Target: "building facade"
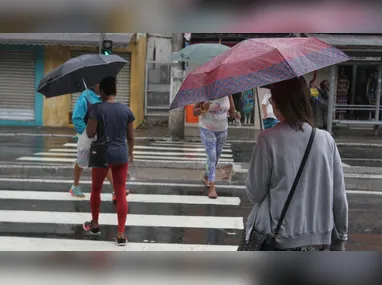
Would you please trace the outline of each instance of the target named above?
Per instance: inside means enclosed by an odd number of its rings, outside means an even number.
[[[318,116],[317,125],[321,128],[323,120],[327,120],[329,125],[330,130],[335,126],[345,125],[350,126],[368,126],[375,127],[381,125],[381,119],[380,108],[381,102],[380,98],[381,94],[382,68],[382,34],[306,34],[304,36],[317,38],[344,51],[351,59],[350,61],[334,66],[318,70],[316,74],[316,81],[318,85],[324,80],[328,80],[331,86],[328,117]],[[308,82],[314,78],[313,73],[305,76]]]
[[[84,54],[99,53],[100,34],[51,34],[0,34],[0,125],[13,126],[35,126],[66,127],[71,126],[71,116],[75,102],[80,94],[69,94],[47,99],[36,91],[38,85],[43,76],[71,58]],[[117,100],[129,106],[136,116],[135,128],[144,121],[144,91],[146,48],[146,34],[107,34],[106,39],[113,41],[113,53],[125,58],[128,62],[118,75],[118,91]]]

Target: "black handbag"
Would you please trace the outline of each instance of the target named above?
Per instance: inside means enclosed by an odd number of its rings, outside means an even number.
[[[107,157],[107,152],[109,144],[109,138],[107,134],[106,126],[104,118],[101,107],[101,103],[99,103],[92,106],[96,108],[97,120],[97,140],[92,142],[90,149],[89,168],[108,168]]]
[[[267,233],[257,230],[254,225],[248,241],[246,239],[246,230],[244,229],[243,233],[239,247],[237,251],[273,251],[277,249],[276,239],[278,235],[290,204],[302,173],[312,146],[316,132],[316,128],[312,128],[312,130],[308,144],[304,155],[288,197],[277,225],[273,233]]]

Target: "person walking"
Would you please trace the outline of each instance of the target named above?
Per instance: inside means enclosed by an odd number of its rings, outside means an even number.
[[[100,82],[100,92],[102,99],[98,113],[97,108],[93,107],[89,113],[89,122],[86,131],[89,138],[97,137],[101,139],[103,135],[98,127],[98,122],[102,120],[105,127],[105,132],[107,139],[107,153],[106,157],[108,168],[92,168],[92,189],[90,201],[92,220],[84,223],[83,226],[84,230],[96,234],[100,234],[99,217],[101,198],[101,193],[104,180],[110,170],[114,181],[114,186],[117,204],[118,228],[116,239],[118,245],[122,246],[126,245],[127,239],[125,236],[125,226],[128,208],[125,192],[125,188],[128,171],[128,161],[133,161],[134,137],[133,123],[135,118],[129,107],[115,101],[115,96],[117,96],[116,82],[116,78],[112,77],[107,77]]]
[[[273,127],[279,122],[274,114],[272,106],[270,102],[269,101],[271,97],[271,94],[268,89],[267,91],[265,88],[261,90],[264,91],[265,89],[265,91],[262,103],[261,105],[263,113],[263,119],[264,129],[268,129]]]
[[[317,89],[319,93],[319,100],[318,98],[319,105],[319,109],[322,115],[323,119],[323,127],[326,131],[327,130],[328,112],[328,104],[330,88],[330,85],[328,80],[324,80],[320,83],[320,87],[317,87],[318,86],[314,83],[315,88],[317,88]]]
[[[342,163],[335,141],[329,133],[323,130],[316,129],[313,125],[313,117],[308,86],[305,79],[301,77],[277,83],[270,86],[272,95],[270,99],[274,112],[280,123],[274,127],[259,134],[250,164],[246,185],[246,192],[253,205],[253,209],[248,218],[245,233],[245,244],[251,244],[251,239],[255,236],[254,231],[270,234],[274,232],[278,223],[288,196],[293,188],[294,181],[298,179],[292,199],[275,240],[276,250],[285,251],[312,251],[345,250],[345,243],[348,237],[348,207]],[[312,145],[299,180],[297,173],[303,159],[308,143],[312,138]]]
[[[99,96],[99,85],[97,85],[83,92],[82,92],[75,105],[72,116],[72,121],[75,129],[77,133],[77,157],[74,168],[74,182],[69,191],[72,196],[80,198],[84,198],[85,196],[80,186],[79,185],[81,176],[84,168],[88,168],[90,147],[92,140],[87,137],[86,130],[86,126],[88,122],[88,112],[91,106],[91,105],[102,102]],[[108,179],[114,190],[113,184],[112,176],[110,171],[107,175]],[[112,199],[115,203],[115,193],[113,191]],[[130,192],[126,189],[126,195]]]
[[[199,116],[200,135],[207,154],[207,161],[206,170],[203,175],[202,181],[205,186],[209,188],[208,197],[212,199],[216,199],[217,195],[215,186],[216,168],[220,157],[224,147],[228,132],[228,123],[227,114],[236,119],[241,119],[240,114],[236,110],[234,105],[232,96],[227,96],[222,98],[214,100],[210,102],[203,102],[195,104],[193,112],[195,116]]]

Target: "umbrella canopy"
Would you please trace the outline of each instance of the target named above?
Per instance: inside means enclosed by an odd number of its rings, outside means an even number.
[[[127,61],[119,56],[115,55],[87,54],[69,60],[55,69],[44,77],[41,81],[38,88],[38,92],[44,95],[48,98],[71,93],[82,92],[88,87],[92,87],[100,83],[102,79],[108,76],[113,76],[115,77],[127,62]]]
[[[170,109],[181,107],[191,104],[204,101],[212,100],[244,91],[300,76],[312,72],[316,70],[349,60],[349,57],[341,51],[315,38],[269,38],[265,39],[249,39],[238,44],[229,50],[217,56],[209,62],[198,68],[189,74],[183,83],[178,93],[171,104]]]
[[[208,44],[194,44],[187,47],[177,52],[173,53],[170,57],[171,61],[180,61],[184,62],[193,63],[197,65],[202,65],[208,62],[215,57],[226,51],[230,49],[230,47],[220,44],[206,43]]]

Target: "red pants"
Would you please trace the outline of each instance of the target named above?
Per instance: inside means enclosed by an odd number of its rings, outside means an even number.
[[[126,184],[128,168],[128,163],[117,165],[110,165],[109,168],[92,168],[92,189],[90,201],[92,216],[93,221],[98,222],[100,209],[101,199],[101,192],[103,183],[110,168],[112,173],[117,204],[118,228],[118,232],[124,233],[125,229],[125,226],[128,209],[126,197]]]

